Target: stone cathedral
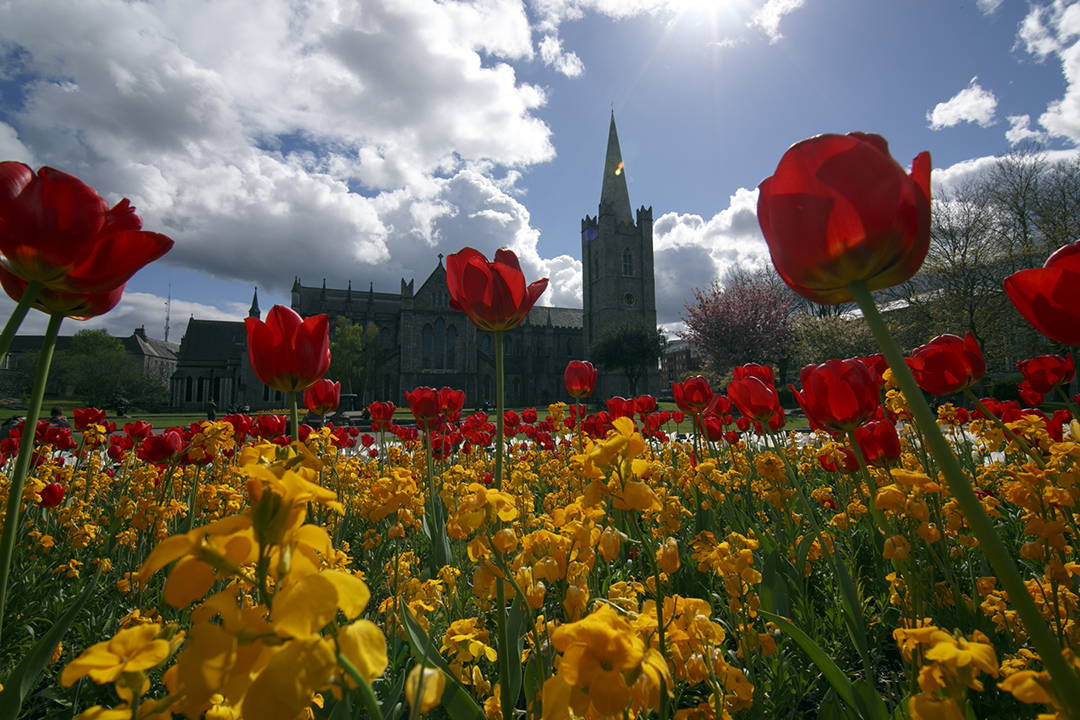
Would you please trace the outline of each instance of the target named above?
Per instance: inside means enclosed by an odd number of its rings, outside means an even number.
[[[568,398],[562,381],[565,367],[570,360],[588,359],[588,347],[606,327],[631,320],[657,327],[653,265],[653,220],[651,207],[632,211],[614,118],[612,113],[598,214],[581,220],[583,309],[535,306],[522,325],[504,334],[506,406],[542,406]],[[399,292],[376,291],[371,281],[367,290],[343,289],[303,285],[297,278],[292,288],[291,307],[301,315],[330,314],[332,329],[337,315],[363,326],[373,323],[379,330],[383,351],[357,407],[374,400],[389,400],[400,406],[406,405],[405,392],[419,386],[449,386],[466,391],[466,409],[495,403],[493,334],[477,330],[464,314],[450,309],[443,255],[422,285],[401,279]],[[244,324],[191,319],[181,344],[172,384],[172,406],[181,411],[201,411],[211,399],[221,408],[246,404],[253,410],[281,408],[285,400],[256,379],[247,360]],[[629,393],[628,385],[621,373],[601,374],[593,400]],[[639,380],[639,393],[659,393],[660,381],[658,368]],[[255,299],[249,315],[260,315]]]

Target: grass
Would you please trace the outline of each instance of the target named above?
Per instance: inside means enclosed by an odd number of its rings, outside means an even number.
[[[205,413],[147,413],[136,408],[124,413],[122,417],[116,415],[115,410],[107,410],[107,420],[116,423],[118,428],[122,428],[124,424],[141,420],[151,423],[156,429],[184,426],[207,419]],[[46,420],[52,407],[60,406],[68,420],[72,420],[74,409],[84,407],[82,403],[71,397],[46,397],[43,403],[42,418]],[[17,415],[24,415],[27,407],[20,401],[7,401],[0,405],[0,422]],[[808,427],[808,423],[804,416],[791,416],[789,411],[785,430],[798,430]],[[411,422],[413,418],[408,407],[396,409],[394,419],[398,422]],[[691,433],[693,428],[691,423],[688,419],[676,427],[679,433]],[[666,410],[678,410],[674,402],[657,402],[657,411]],[[286,408],[260,412],[267,414],[289,415]],[[520,414],[526,407],[513,407],[506,410],[513,410]],[[462,413],[463,419],[473,412],[467,408]],[[542,411],[538,413],[540,419],[546,418],[547,413]],[[595,411],[595,403],[588,406],[590,412]],[[225,413],[219,412],[216,417],[219,421]],[[494,422],[492,409],[488,414]],[[260,414],[252,411],[253,416]]]

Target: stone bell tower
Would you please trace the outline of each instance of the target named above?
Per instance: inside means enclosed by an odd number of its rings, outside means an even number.
[[[657,327],[653,255],[653,208],[640,207],[635,215],[632,211],[614,117],[612,111],[598,214],[594,217],[586,216],[581,222],[583,282],[583,337],[586,351],[607,327],[632,321],[653,329]],[[629,395],[629,387],[622,374],[602,373],[594,397],[601,399],[614,395]],[[638,394],[660,392],[659,369],[652,369],[638,382]]]

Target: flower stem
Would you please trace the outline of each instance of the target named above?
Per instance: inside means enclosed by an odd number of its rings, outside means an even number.
[[[2,365],[7,352],[14,337],[26,315],[43,286],[39,281],[30,281],[26,289],[0,334],[0,365]]]
[[[494,483],[496,490],[502,490],[502,474],[504,439],[504,385],[503,331],[499,330],[494,332],[495,338],[495,360],[496,424],[496,450]]]
[[[1062,655],[1061,647],[1040,613],[1027,589],[1012,557],[975,494],[969,481],[941,431],[931,410],[904,359],[903,355],[884,322],[864,281],[854,281],[847,286],[858,304],[904,395],[914,418],[923,431],[925,440],[974,535],[1024,624],[1030,638],[1050,674],[1056,694],[1066,705],[1072,718],[1080,718],[1080,682]]]
[[[290,418],[292,438],[292,442],[299,442],[299,436],[298,407],[297,394],[295,391],[288,392],[290,408]]]
[[[59,329],[64,316],[60,314],[52,314],[43,341],[21,439],[20,447],[10,485],[2,534],[0,538],[0,636],[2,632],[8,582],[16,539],[20,523],[20,511],[24,486],[32,457],[37,424]]]

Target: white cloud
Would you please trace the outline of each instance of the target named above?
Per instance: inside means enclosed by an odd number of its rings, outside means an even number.
[[[585,68],[583,63],[574,52],[565,52],[560,39],[552,35],[548,35],[540,42],[540,54],[545,65],[554,67],[559,72],[568,77],[577,77],[583,74]]]
[[[654,253],[658,322],[666,326],[677,323],[687,301],[692,299],[691,288],[704,288],[720,277],[733,265],[740,263],[750,268],[767,261],[768,250],[756,218],[757,190],[740,189],[729,199],[729,206],[707,221],[698,215],[667,213],[657,219],[654,225]]]
[[[993,123],[997,105],[997,100],[991,91],[985,90],[977,84],[977,78],[973,78],[969,86],[947,101],[939,104],[931,111],[927,113],[927,119],[930,123],[929,128],[936,130],[954,126],[962,122],[974,122],[985,128]]]
[[[10,160],[22,162],[36,169],[38,165],[33,154],[19,139],[17,131],[8,124],[0,122],[0,161],[6,161]]]
[[[805,0],[769,0],[751,15],[748,25],[752,27],[757,27],[770,37],[770,42],[775,43],[783,37],[779,30],[780,23],[784,16],[803,6]]]
[[[1010,129],[1006,133],[1006,138],[1011,145],[1016,145],[1025,140],[1033,140],[1039,142],[1045,142],[1046,138],[1046,133],[1030,128],[1030,116],[1026,114],[1024,115],[1010,116],[1006,117],[1010,124]]]
[[[1002,4],[1003,0],[977,0],[976,4],[978,8],[984,15],[989,16],[993,15]]]
[[[105,315],[84,321],[65,319],[60,329],[60,335],[72,335],[81,330],[105,328],[114,337],[129,337],[137,328],[145,327],[148,337],[163,339],[166,316],[166,298],[152,294],[135,292],[126,292],[118,306]],[[249,305],[232,303],[221,309],[213,305],[179,300],[173,298],[168,313],[170,329],[169,341],[178,344],[185,331],[190,317],[206,320],[221,320],[240,321],[248,315]],[[48,317],[45,313],[32,309],[27,315],[19,331],[19,336],[34,335],[44,335],[48,322]],[[0,294],[0,316],[9,317],[16,304],[5,294]]]
[[[1080,5],[1066,3],[1061,0],[1056,0],[1051,5],[1043,6],[1033,5],[1021,25],[1016,46],[1021,47],[1040,61],[1055,55],[1060,61],[1067,86],[1063,97],[1050,103],[1046,111],[1039,118],[1039,123],[1050,137],[1062,138],[1074,144],[1080,144]]]

